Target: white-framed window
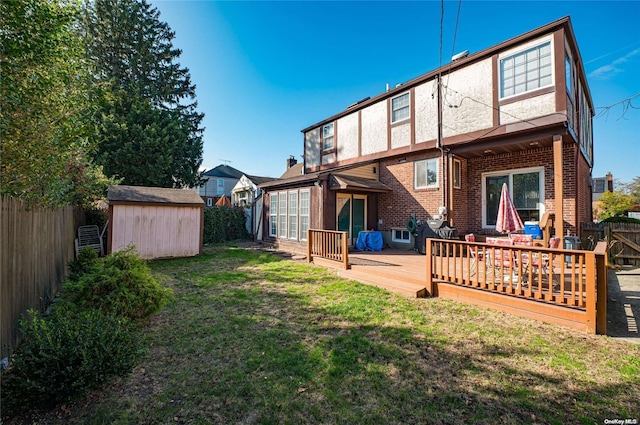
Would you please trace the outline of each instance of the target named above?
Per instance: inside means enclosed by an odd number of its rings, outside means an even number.
[[[391,99],[391,122],[394,123],[410,118],[410,103],[409,92]]]
[[[482,174],[482,195],[483,203],[482,216],[484,228],[495,228],[502,186],[506,182],[513,202],[522,221],[539,221],[545,211],[544,202],[544,168],[540,167],[502,171]]]
[[[207,198],[207,206],[209,207],[213,206],[212,198]]]
[[[333,149],[335,145],[334,142],[334,123],[330,123],[322,126],[322,150],[324,151]]]
[[[278,237],[285,238],[287,237],[287,192],[279,192],[279,198],[278,205],[279,207],[278,212]]]
[[[300,190],[300,207],[299,211],[300,229],[300,240],[307,240],[307,232],[309,228],[310,197],[310,190]]]
[[[500,98],[505,98],[549,86],[553,86],[553,67],[551,41],[549,40],[540,44],[506,57],[500,59]]]
[[[453,159],[453,184],[454,188],[460,189],[461,187],[461,161],[457,159]]]
[[[297,239],[298,237],[298,199],[298,191],[289,191],[288,194],[288,213],[289,217],[288,224],[289,228],[288,233],[288,237],[291,239]]]
[[[394,228],[393,230],[392,228],[392,242],[409,243],[410,241],[410,232],[406,229],[398,229]]]
[[[414,185],[415,189],[438,187],[438,158],[425,159],[427,160],[416,161],[414,164]]]
[[[277,237],[277,224],[278,202],[278,194],[273,192],[270,196],[270,206],[269,210],[270,216],[269,235],[273,237]]]

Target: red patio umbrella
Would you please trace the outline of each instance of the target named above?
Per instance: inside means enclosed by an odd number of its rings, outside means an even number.
[[[524,228],[524,226],[518,214],[514,204],[509,194],[508,188],[505,182],[502,187],[501,195],[498,210],[496,224],[496,231],[503,233],[511,233]]]

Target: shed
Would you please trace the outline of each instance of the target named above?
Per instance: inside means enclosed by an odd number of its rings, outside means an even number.
[[[141,258],[148,259],[195,256],[202,254],[204,218],[204,202],[195,190],[118,185],[108,187],[109,213],[109,227],[107,246],[107,253],[120,251],[133,244]]]

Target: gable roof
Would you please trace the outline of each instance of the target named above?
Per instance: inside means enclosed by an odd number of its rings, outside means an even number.
[[[272,181],[277,180],[277,178],[269,177],[247,175],[246,175],[245,175],[248,179],[256,185],[256,186],[260,184]]]
[[[302,172],[304,164],[302,163],[297,163],[292,166],[285,171],[280,178],[281,179],[287,179],[293,177],[301,176],[303,174]]]
[[[177,204],[188,205],[201,204],[205,203],[195,190],[151,187],[120,185],[111,185],[108,189],[108,201],[111,203],[132,203]]]
[[[204,173],[204,177],[212,177],[227,178],[240,179],[244,173],[232,167],[225,164],[222,164]]]

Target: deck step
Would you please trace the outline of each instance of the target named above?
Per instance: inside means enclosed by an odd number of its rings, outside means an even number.
[[[374,273],[352,266],[351,270],[339,270],[338,275],[342,277],[354,280],[362,283],[371,285],[397,293],[411,297],[422,298],[427,296],[426,288],[424,283],[416,283],[414,279],[404,278],[398,276],[390,277],[385,273]]]

